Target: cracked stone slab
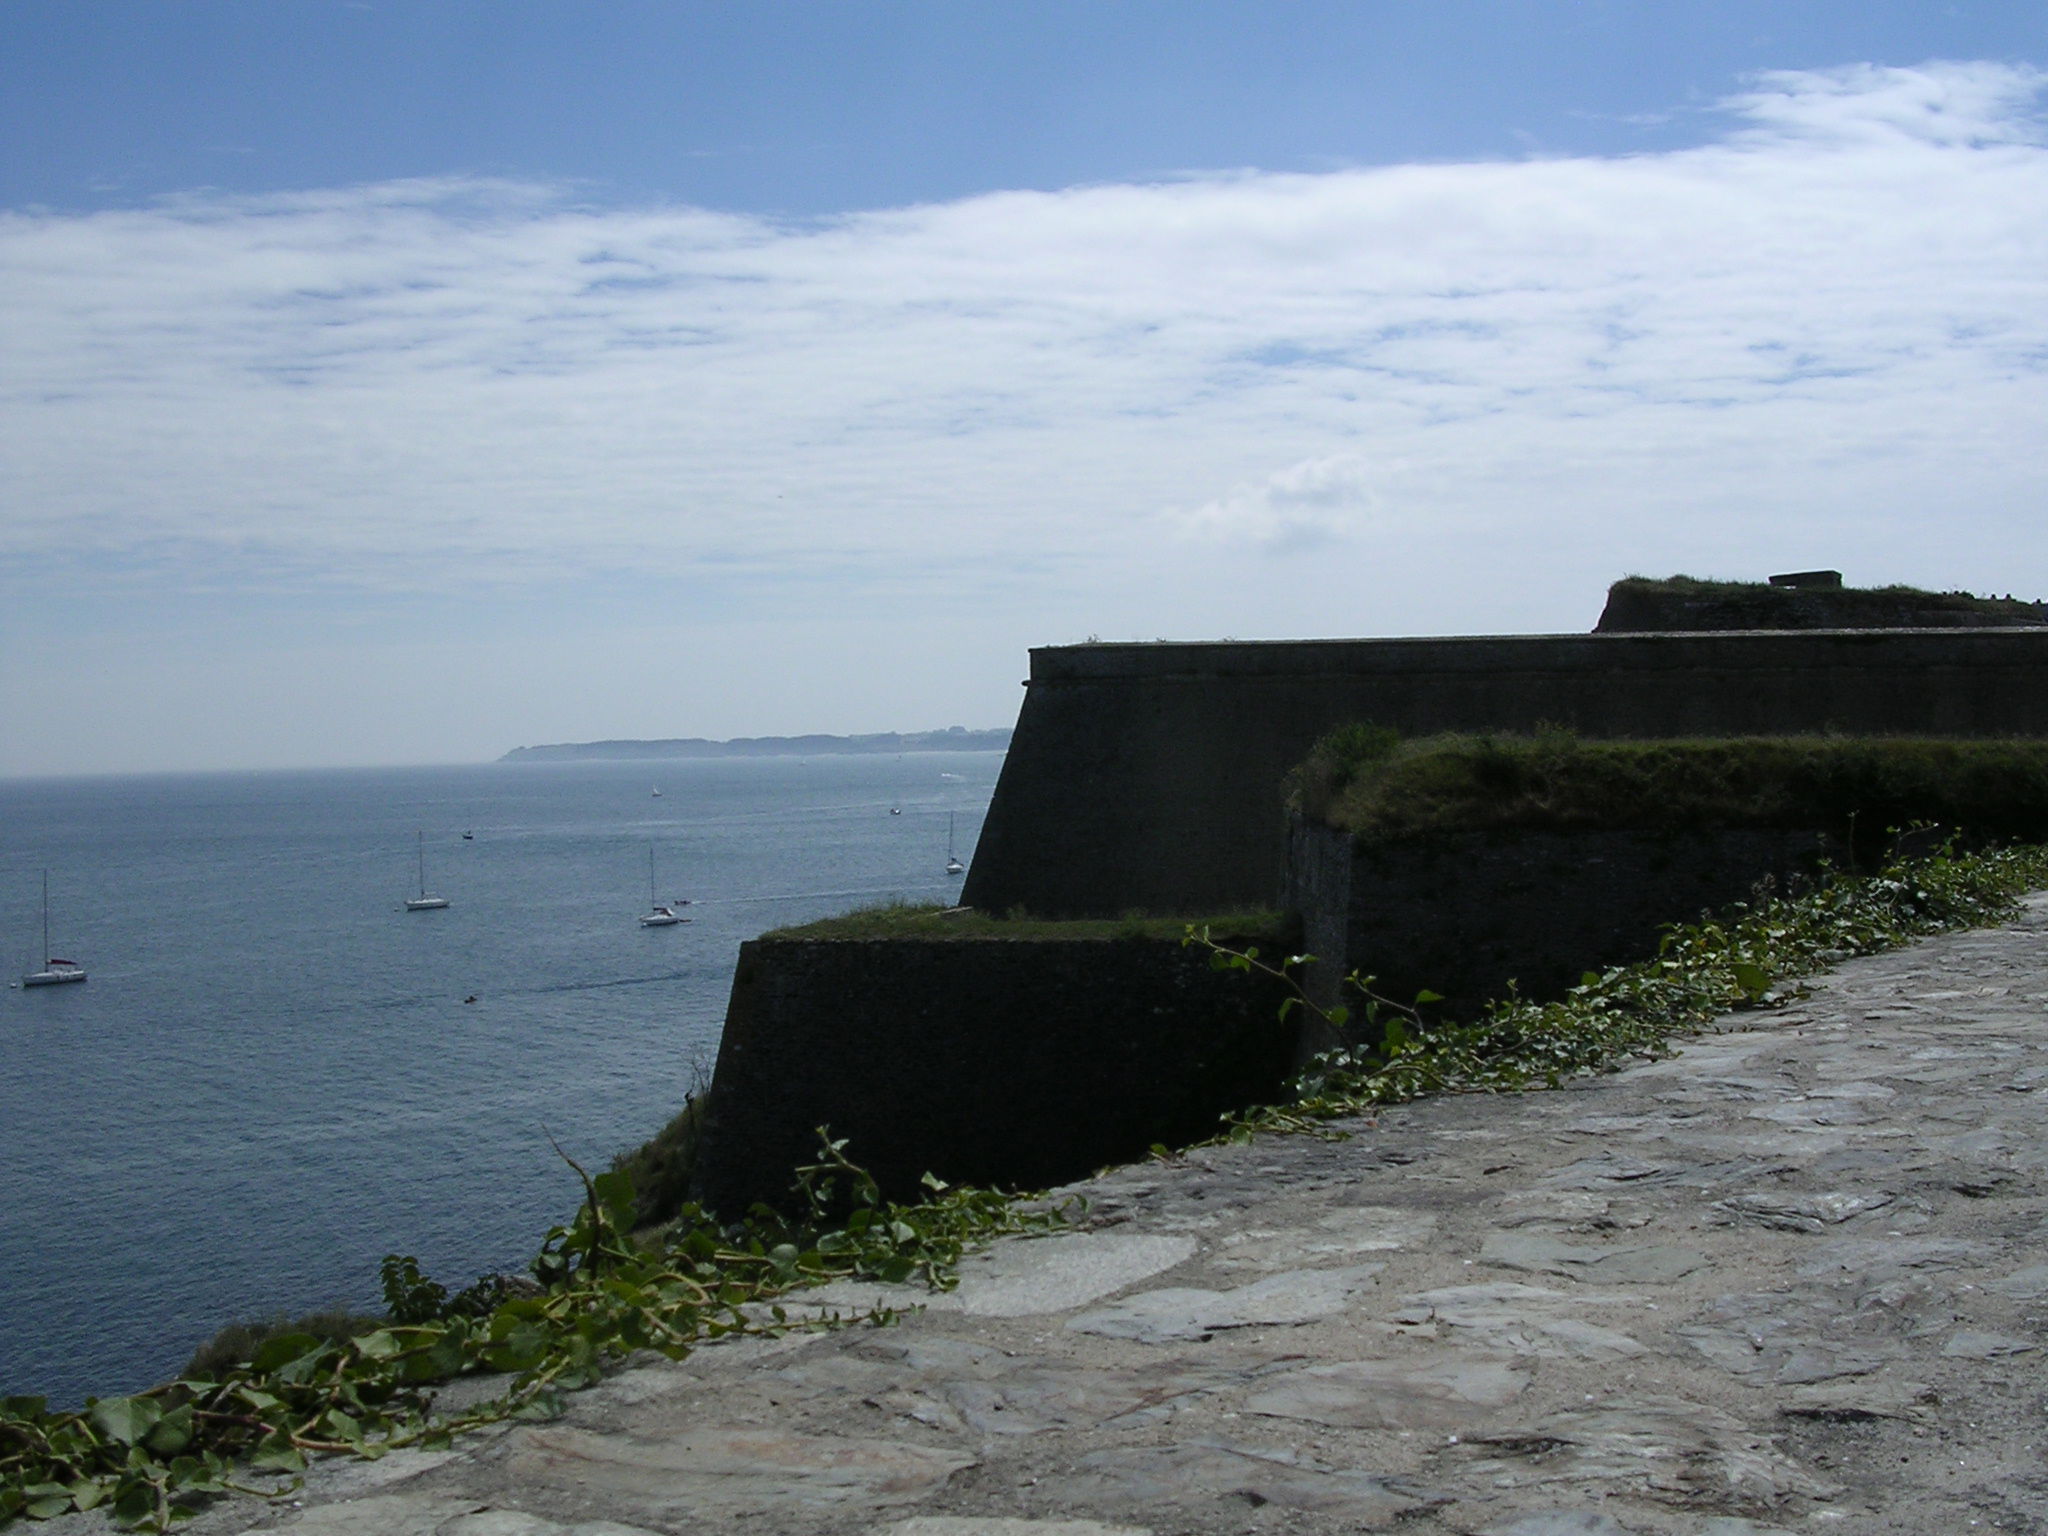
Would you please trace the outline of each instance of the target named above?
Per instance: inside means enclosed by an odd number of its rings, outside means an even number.
[[[1597,1511],[1552,1509],[1525,1513],[1503,1523],[1487,1525],[1477,1536],[1636,1536],[1631,1530],[1611,1517]]]
[[[1625,1333],[1568,1314],[1587,1306],[1641,1305],[1637,1298],[1623,1294],[1567,1293],[1514,1283],[1446,1287],[1402,1298],[1391,1320],[1410,1327],[1433,1323],[1447,1330],[1449,1340],[1502,1354],[1564,1357],[1611,1362],[1648,1354],[1646,1347]]]
[[[1964,1330],[1954,1334],[1944,1342],[1941,1352],[1947,1358],[1982,1360],[2007,1357],[2037,1351],[2038,1345],[2026,1339],[1994,1333]]]
[[[1196,1251],[1196,1242],[1187,1236],[1084,1232],[1039,1238],[1003,1240],[961,1261],[958,1286],[949,1292],[933,1292],[917,1286],[840,1282],[803,1293],[798,1301],[783,1304],[790,1315],[837,1312],[855,1314],[882,1308],[901,1312],[915,1308],[985,1317],[1018,1317],[1055,1314],[1094,1301],[1187,1261]]]
[[[918,1501],[979,1459],[968,1452],[882,1439],[806,1435],[769,1427],[731,1427],[687,1430],[658,1437],[557,1426],[527,1431],[508,1440],[503,1465],[523,1486],[583,1500],[599,1499],[618,1512],[656,1524],[780,1509],[861,1503],[884,1506]]]
[[[309,1536],[659,1536],[644,1527],[627,1525],[607,1519],[560,1522],[520,1510],[488,1507],[476,1499],[457,1496],[407,1493],[378,1495],[308,1509],[285,1528]]]
[[[1877,1378],[1839,1380],[1797,1387],[1778,1408],[1783,1416],[1850,1422],[1879,1419],[1893,1419],[1918,1423],[1930,1420],[1938,1395],[1926,1384]]]
[[[1787,1298],[1725,1298],[1714,1308],[1719,1320],[1692,1324],[1679,1330],[1679,1337],[1716,1365],[1738,1377],[1792,1387],[1869,1373],[1905,1356],[1904,1346],[1890,1338],[1853,1335],[1832,1336],[1822,1331],[1827,1323]],[[1751,1306],[1776,1300],[1786,1309],[1781,1312],[1746,1310]]]
[[[1255,1227],[1222,1238],[1211,1261],[1219,1267],[1270,1270],[1325,1264],[1366,1253],[1394,1251],[1430,1241],[1438,1228],[1438,1218],[1432,1212],[1382,1206],[1347,1207],[1328,1213],[1309,1226],[1277,1230]]]
[[[1715,1208],[1732,1219],[1774,1229],[1814,1233],[1889,1206],[1896,1196],[1890,1191],[1829,1191],[1809,1194],[1779,1193],[1757,1193],[1737,1195],[1716,1203]]]
[[[1128,1370],[1061,1360],[1020,1360],[970,1340],[942,1339],[876,1341],[872,1351],[893,1355],[902,1365],[893,1369],[874,1362],[831,1359],[777,1373],[801,1390],[842,1389],[935,1427],[987,1436],[1015,1436],[1161,1421],[1192,1396],[1249,1383],[1270,1365],[1261,1358],[1164,1361]],[[884,1374],[868,1376],[843,1371],[847,1363]]]
[[[2048,1296],[2048,1264],[2035,1264],[1987,1283],[1985,1288],[2016,1300],[2036,1300]]]
[[[1513,1269],[1590,1277],[1602,1282],[1626,1284],[1674,1282],[1706,1265],[1705,1255],[1676,1245],[1656,1244],[1609,1248],[1570,1244],[1546,1234],[1519,1231],[1489,1232],[1481,1246],[1481,1261]]]
[[[288,1527],[307,1536],[438,1536],[443,1528],[484,1508],[481,1500],[459,1496],[399,1493],[369,1496],[308,1508]]]
[[[489,1509],[458,1517],[437,1529],[435,1536],[659,1536],[643,1527],[630,1526],[607,1520],[560,1523],[527,1512],[507,1509]]]
[[[1250,1413],[1337,1426],[1389,1428],[1463,1425],[1485,1411],[1502,1408],[1515,1399],[1529,1383],[1529,1372],[1506,1360],[1459,1359],[1359,1360],[1314,1365],[1287,1373],[1245,1402]]]
[[[1541,1481],[1599,1482],[1685,1507],[1776,1507],[1795,1497],[1830,1498],[1839,1488],[1817,1478],[1780,1451],[1772,1438],[1713,1408],[1681,1400],[1648,1398],[1626,1406],[1571,1410],[1545,1416],[1524,1427],[1468,1437],[1465,1446],[1474,1452],[1494,1451],[1511,1467],[1515,1458],[1542,1462]]]
[[[920,1516],[874,1528],[873,1536],[1154,1536],[1149,1528],[1106,1524],[1091,1520],[1044,1520],[998,1517]]]
[[[1406,1481],[1358,1470],[1327,1467],[1295,1457],[1216,1440],[1172,1446],[1122,1448],[1091,1453],[1081,1458],[1052,1491],[1062,1502],[1158,1506],[1238,1500],[1239,1511],[1271,1504],[1293,1510],[1334,1513],[1373,1529],[1448,1501],[1443,1496]]]
[[[1067,1321],[1067,1330],[1155,1344],[1202,1338],[1219,1331],[1253,1326],[1294,1325],[1316,1321],[1342,1312],[1356,1294],[1372,1286],[1385,1265],[1376,1263],[1331,1269],[1290,1271],[1225,1291],[1190,1288],[1169,1288],[1139,1293]]]
[[[1817,1249],[1797,1273],[1806,1278],[1848,1275],[1872,1279],[1898,1276],[1912,1270],[1945,1270],[1985,1261],[1991,1254],[1981,1242],[1936,1236],[1874,1239],[1837,1239]]]

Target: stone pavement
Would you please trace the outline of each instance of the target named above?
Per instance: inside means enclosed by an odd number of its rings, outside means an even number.
[[[1672,1058],[1550,1093],[1427,1101],[1386,1112],[1342,1143],[1279,1137],[1116,1170],[1074,1188],[1091,1202],[1085,1230],[1000,1246],[968,1263],[958,1292],[934,1297],[850,1285],[810,1294],[816,1305],[930,1304],[896,1324],[716,1345],[683,1362],[636,1366],[577,1398],[562,1421],[480,1434],[457,1451],[321,1467],[297,1505],[222,1505],[197,1522],[208,1533],[275,1527],[315,1536],[611,1536],[713,1531],[805,1536],[1136,1536],[1140,1533],[1399,1531],[1406,1536],[1757,1536],[1785,1532],[2048,1531],[2043,1362],[2048,1324],[2048,897],[2035,897],[2020,922],[1846,964],[1783,1010],[1735,1015]]]

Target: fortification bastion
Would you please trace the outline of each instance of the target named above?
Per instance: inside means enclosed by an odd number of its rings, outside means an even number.
[[[1415,735],[1446,731],[1529,731],[1550,723],[1596,738],[1814,734],[1985,737],[2048,735],[2048,627],[1639,633],[1233,643],[1091,644],[1033,649],[1026,698],[961,899],[984,911],[1068,917],[1203,911],[1275,905],[1282,892],[1286,852],[1282,781],[1324,733],[1362,719]]]

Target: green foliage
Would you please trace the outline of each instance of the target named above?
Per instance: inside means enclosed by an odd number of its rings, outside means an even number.
[[[392,1255],[381,1266],[390,1319],[354,1337],[290,1330],[263,1337],[248,1355],[130,1397],[88,1400],[82,1411],[52,1413],[41,1397],[0,1398],[0,1522],[105,1508],[120,1526],[165,1531],[207,1495],[234,1490],[274,1496],[292,1491],[312,1454],[348,1454],[374,1459],[402,1446],[440,1447],[464,1429],[508,1418],[547,1418],[559,1412],[562,1391],[590,1384],[636,1350],[681,1359],[702,1341],[738,1333],[773,1333],[788,1326],[774,1299],[795,1287],[853,1275],[948,1288],[965,1247],[1002,1233],[1049,1231],[1065,1223],[1062,1210],[1023,1207],[995,1191],[950,1188],[927,1176],[927,1198],[913,1207],[883,1202],[873,1181],[821,1130],[820,1160],[799,1175],[810,1216],[792,1223],[763,1209],[739,1224],[721,1225],[689,1205],[656,1243],[634,1241],[632,1178],[617,1170],[593,1177],[570,1160],[586,1195],[573,1221],[550,1232],[531,1268],[540,1283],[526,1295],[493,1276],[451,1297],[408,1256]],[[431,1385],[476,1370],[512,1374],[505,1397],[446,1417],[433,1413]]]
[[[1440,735],[1373,747],[1366,757],[1347,756],[1353,738],[1340,731],[1316,745],[1297,779],[1297,802],[1305,812],[1374,842],[1445,832],[1513,828],[1677,830],[1731,827],[1771,827],[1832,832],[1848,843],[1860,828],[1866,840],[1892,827],[1929,822],[1981,836],[2035,841],[2048,836],[2048,741],[1806,737],[1585,740],[1557,727],[1541,727],[1533,734]]]
[[[686,1097],[684,1108],[647,1142],[613,1157],[611,1171],[627,1175],[635,1190],[634,1227],[646,1227],[672,1218],[687,1201],[689,1187],[701,1143],[704,1121],[706,1083],[702,1082]]]
[[[1296,973],[1312,956],[1264,962],[1255,950],[1231,950],[1191,926],[1186,941],[1208,949],[1216,966],[1280,978],[1293,988],[1281,1016],[1298,1007],[1320,1014],[1332,1029],[1378,1042],[1325,1053],[1294,1083],[1290,1102],[1227,1117],[1227,1138],[1241,1140],[1260,1130],[1323,1132],[1327,1122],[1435,1092],[1502,1092],[1557,1085],[1571,1077],[1613,1070],[1631,1057],[1666,1055],[1672,1039],[1730,1011],[1769,1005],[1780,985],[1857,955],[1881,951],[1929,934],[1998,921],[2011,914],[2019,894],[2048,884],[2048,848],[2032,846],[1967,854],[1952,852],[1894,864],[1867,878],[1834,873],[1810,890],[1792,895],[1770,895],[1695,924],[1669,926],[1654,959],[1586,974],[1562,1001],[1540,1004],[1510,995],[1467,1024],[1430,1024],[1422,1015],[1431,993],[1403,1006],[1374,992],[1371,978],[1354,974],[1345,981],[1358,1006],[1318,1011],[1298,985]]]
[[[338,1341],[371,1332],[383,1326],[387,1318],[355,1313],[339,1306],[327,1311],[292,1318],[280,1313],[268,1319],[230,1322],[197,1350],[179,1374],[186,1379],[211,1377],[250,1360],[258,1349],[272,1338],[288,1333],[309,1334],[330,1341]]]
[[[412,1325],[434,1321],[442,1317],[447,1301],[446,1288],[424,1276],[415,1257],[392,1254],[385,1257],[380,1267],[381,1286],[390,1320],[401,1325]]]

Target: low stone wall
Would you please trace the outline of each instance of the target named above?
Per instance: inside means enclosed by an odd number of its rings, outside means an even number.
[[[786,1204],[793,1168],[814,1160],[817,1127],[826,1124],[892,1196],[912,1195],[927,1170],[951,1182],[1034,1189],[1060,1183],[1144,1154],[1153,1143],[1182,1144],[1213,1134],[1220,1113],[1273,1098],[1296,1058],[1294,1027],[1278,1021],[1279,992],[1242,975],[1214,972],[1203,953],[1160,939],[965,939],[805,940],[768,938],[742,945],[691,1192],[712,1210],[735,1215],[756,1201]]]
[[[1387,845],[1357,844],[1349,833],[1296,817],[1290,826],[1289,899],[1302,915],[1304,949],[1318,957],[1303,979],[1310,998],[1325,1008],[1338,1000],[1340,978],[1354,970],[1374,977],[1379,993],[1405,1003],[1425,988],[1443,995],[1445,1016],[1468,1017],[1514,984],[1524,996],[1547,1000],[1564,994],[1586,971],[1652,956],[1664,925],[1744,901],[1766,875],[1779,884],[1814,870],[1831,845],[1819,832],[1746,829],[1675,832],[1514,830],[1429,836]]]

